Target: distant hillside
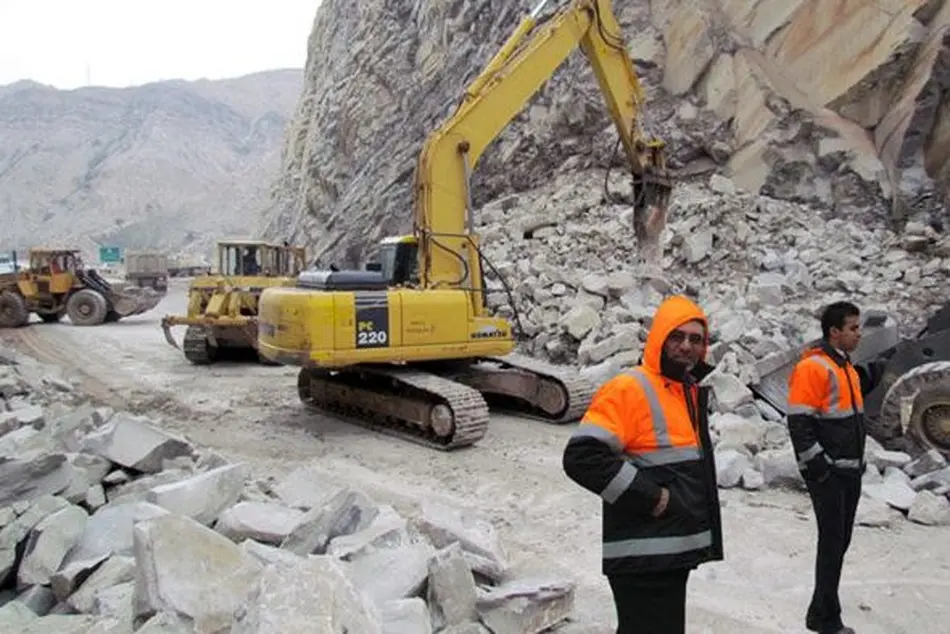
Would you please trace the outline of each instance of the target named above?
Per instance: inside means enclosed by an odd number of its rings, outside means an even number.
[[[94,87],[65,91],[27,81],[0,86],[0,248],[26,247],[39,243],[75,244],[93,254],[98,244],[204,252],[217,236],[253,235],[278,167],[285,129],[301,91],[302,70],[290,69],[263,72],[227,80],[169,81],[122,89]]]

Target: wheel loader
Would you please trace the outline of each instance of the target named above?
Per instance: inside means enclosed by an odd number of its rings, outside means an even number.
[[[66,249],[34,248],[29,251],[28,267],[15,266],[15,272],[0,275],[0,328],[14,328],[27,325],[32,314],[38,315],[42,321],[49,323],[57,322],[66,314],[73,325],[87,326],[118,321],[122,318],[147,312],[159,304],[163,296],[150,289],[122,288],[109,282],[94,269],[86,269],[78,249]]]
[[[257,325],[258,297],[265,287],[294,285],[295,277],[306,265],[306,248],[255,240],[223,240],[216,243],[217,261],[216,272],[194,278],[189,285],[187,315],[165,315],[161,324],[166,341],[175,348],[180,348],[171,333],[171,327],[187,326],[181,348],[186,359],[196,365],[207,365],[222,359],[229,353],[234,358],[250,353],[255,360],[268,364],[272,363],[257,354]]]
[[[633,177],[634,217],[664,213],[672,190],[661,139],[648,139],[640,130],[639,115],[644,96],[609,0],[576,0],[547,18],[540,18],[545,0],[526,17],[470,86],[456,111],[426,139],[415,169],[414,234],[385,238],[379,243],[379,271],[308,271],[301,274],[295,287],[267,288],[260,297],[259,354],[280,364],[298,366],[298,397],[309,406],[334,413],[353,423],[445,452],[474,444],[488,431],[489,403],[555,424],[576,421],[587,409],[595,388],[575,370],[514,354],[516,336],[509,321],[489,314],[482,266],[494,269],[481,250],[471,207],[470,174],[483,152],[579,45],[590,63],[625,151]]]
[[[859,347],[851,356],[864,390],[869,390],[864,400],[867,432],[886,448],[900,450],[915,455],[934,448],[950,460],[950,301],[931,316],[923,329],[911,338],[901,339],[896,322],[890,315],[880,311],[868,311],[862,315],[862,337]],[[817,343],[813,340],[799,347],[774,355],[759,362],[760,382],[749,386],[758,397],[766,401],[784,415],[787,409],[788,376],[805,348]]]

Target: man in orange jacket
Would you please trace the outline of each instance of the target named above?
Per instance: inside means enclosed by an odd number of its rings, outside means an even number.
[[[849,545],[861,491],[866,433],[864,425],[862,383],[848,355],[857,348],[861,337],[859,308],[850,302],[836,302],[826,307],[821,317],[822,339],[819,345],[806,350],[790,376],[787,419],[794,452],[813,505],[818,529],[814,591],[806,616],[806,628],[821,634],[854,634],[854,630],[843,625],[838,590],[844,557]]]
[[[720,509],[707,414],[708,388],[697,385],[712,369],[704,360],[708,343],[708,321],[699,307],[683,295],[666,298],[655,313],[640,365],[609,380],[597,391],[582,421],[565,447],[562,466],[570,479],[603,498],[602,570],[611,586],[618,619],[618,634],[684,634],[686,587],[690,571],[702,563],[723,559]]]

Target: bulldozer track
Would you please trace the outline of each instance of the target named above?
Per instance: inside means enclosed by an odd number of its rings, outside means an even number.
[[[206,365],[212,363],[214,359],[214,355],[203,328],[196,326],[188,326],[182,341],[182,348],[185,358],[194,365]]]
[[[475,389],[430,373],[407,369],[362,367],[336,374],[321,369],[303,368],[298,376],[298,393],[302,402],[312,407],[326,412],[349,423],[441,451],[451,451],[474,444],[486,434],[489,421],[489,409],[481,394]],[[410,420],[410,415],[436,406],[448,407],[453,421],[451,433],[440,436],[431,428],[419,424],[419,420]]]
[[[567,403],[566,409],[556,415],[541,414],[521,409],[513,409],[519,416],[554,424],[564,424],[574,422],[581,418],[586,411],[596,390],[596,386],[572,369],[564,369],[534,358],[515,353],[500,357],[486,357],[480,359],[506,368],[526,371],[554,383],[562,392]]]

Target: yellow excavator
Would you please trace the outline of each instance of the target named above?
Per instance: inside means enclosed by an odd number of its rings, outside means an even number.
[[[575,371],[513,353],[516,341],[508,320],[491,316],[486,308],[483,264],[493,268],[483,255],[474,226],[469,187],[471,170],[487,147],[579,44],[591,64],[629,161],[634,180],[635,215],[664,214],[672,189],[661,140],[645,138],[637,118],[645,98],[609,0],[576,0],[543,21],[538,18],[547,0],[538,5],[521,23],[469,88],[455,113],[428,137],[418,160],[415,175],[414,235],[384,238],[379,245],[378,271],[304,271],[294,287],[264,289],[259,302],[258,348],[261,355],[284,365],[299,366],[298,395],[305,404],[333,413],[354,424],[445,451],[473,444],[487,433],[489,402],[553,423],[576,421],[584,412],[595,388]]]

